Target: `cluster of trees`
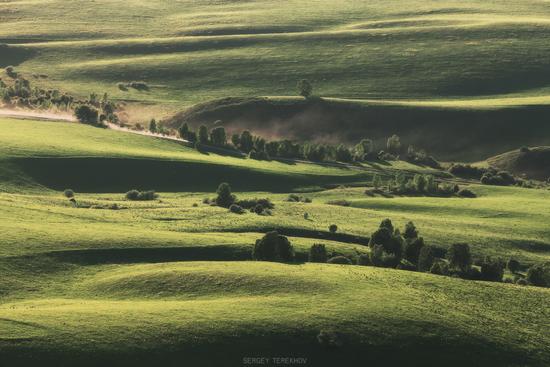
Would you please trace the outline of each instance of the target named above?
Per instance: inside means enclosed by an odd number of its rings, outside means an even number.
[[[205,198],[202,203],[226,208],[231,212],[237,214],[244,214],[248,210],[259,215],[271,215],[271,210],[275,207],[269,198],[251,199],[243,199],[239,200],[232,192],[231,186],[227,183],[220,183],[216,192],[217,196],[213,199]]]
[[[419,195],[442,196],[447,197],[455,195],[463,197],[476,197],[475,193],[474,193],[468,189],[460,189],[459,185],[448,183],[440,183],[436,181],[434,176],[429,174],[416,174],[412,177],[408,177],[402,172],[398,172],[393,179],[391,179],[385,183],[380,175],[374,174],[372,181],[372,185],[375,189],[379,189],[383,186],[387,186],[388,192],[393,194],[406,195]],[[370,193],[367,189],[367,194]]]
[[[153,190],[144,191],[140,191],[138,190],[134,189],[129,191],[125,194],[126,199],[132,201],[149,201],[157,199],[160,196]]]
[[[44,89],[36,87],[32,87],[30,81],[14,70],[13,66],[8,66],[5,70],[6,74],[12,79],[11,82],[7,83],[0,79],[0,99],[1,103],[7,106],[19,107],[33,109],[49,109],[54,108],[65,111],[74,110],[75,117],[82,123],[97,125],[106,121],[117,123],[118,119],[116,112],[119,107],[114,102],[110,101],[106,93],[100,98],[97,94],[92,93],[87,100],[77,100],[72,96],[55,89]]]
[[[515,177],[507,171],[499,171],[491,167],[487,168],[477,167],[467,164],[452,164],[448,170],[450,173],[458,177],[480,180],[481,184],[489,185],[508,186],[514,185],[527,186],[528,182]]]
[[[353,147],[348,147],[342,144],[337,145],[310,143],[299,143],[288,140],[268,141],[264,138],[253,134],[247,130],[233,134],[228,138],[225,128],[221,126],[216,126],[209,131],[205,125],[201,125],[196,132],[194,131],[185,123],[177,130],[181,138],[197,145],[208,145],[236,149],[253,159],[268,160],[273,158],[294,159],[303,159],[316,162],[329,161],[335,161],[347,163],[380,160],[394,160],[399,159],[399,154],[392,155],[401,151],[401,143],[399,138],[396,134],[389,138],[387,144],[388,152],[382,151],[377,152],[374,142],[369,139],[363,139]],[[439,167],[437,161],[422,151],[417,151],[411,146],[408,150],[407,154],[403,155],[405,160],[415,163]]]
[[[550,263],[531,266],[524,277],[519,272],[521,265],[517,260],[511,258],[508,262],[498,259],[486,257],[474,265],[470,245],[463,243],[452,244],[448,250],[439,247],[426,244],[413,222],[408,222],[402,232],[394,227],[390,219],[384,219],[378,229],[371,235],[369,244],[370,254],[362,254],[355,259],[356,265],[361,265],[394,268],[413,271],[430,272],[434,274],[458,277],[465,279],[502,282],[506,267],[514,275],[514,279],[507,278],[506,282],[514,282],[521,285],[529,284],[537,286],[550,287]],[[314,244],[309,250],[309,261],[318,263],[353,264],[354,260],[341,254],[330,257],[324,244]]]
[[[50,109],[54,107],[63,110],[69,110],[74,102],[74,98],[55,89],[45,89],[33,87],[28,79],[24,78],[21,74],[17,73],[12,66],[8,66],[5,70],[6,74],[12,81],[5,81],[0,78],[0,102],[4,105],[12,107],[18,107],[34,109]]]
[[[100,99],[96,93],[92,93],[87,100],[78,102],[74,110],[74,113],[78,121],[82,123],[94,125],[102,125],[106,121],[112,123],[118,123],[119,119],[117,113],[116,113],[119,107],[112,101],[110,101],[107,93],[104,93]]]

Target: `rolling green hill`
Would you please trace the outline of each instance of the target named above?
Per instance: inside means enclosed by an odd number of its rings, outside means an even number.
[[[354,258],[370,251],[352,238],[368,238],[383,218],[391,218],[399,229],[413,219],[426,241],[443,249],[455,242],[469,242],[476,261],[486,256],[520,259],[523,267],[550,259],[547,204],[550,190],[484,186],[461,182],[479,195],[476,199],[397,196],[393,198],[365,196],[364,188],[342,186],[322,190],[319,185],[370,181],[374,173],[390,178],[398,170],[435,173],[442,180],[453,179],[439,172],[401,162],[388,165],[330,166],[307,163],[267,162],[199,152],[173,141],[71,123],[7,119],[0,119],[0,290],[0,359],[10,364],[73,365],[146,365],[153,363],[242,366],[243,358],[256,355],[305,357],[315,365],[351,364],[367,361],[399,366],[412,359],[431,365],[485,364],[543,366],[550,362],[549,337],[545,323],[550,311],[545,303],[549,296],[547,289],[509,284],[467,281],[428,274],[380,268],[303,263],[312,244],[324,243],[330,254],[342,254]],[[237,214],[202,202],[223,178],[235,186],[239,198],[269,197],[275,205],[271,215]],[[250,261],[254,241],[273,228],[289,235],[299,261],[288,265]],[[158,201],[134,202],[124,199],[123,191],[141,185],[161,191]],[[316,339],[321,331],[340,333],[343,346],[334,349],[322,347]],[[313,202],[289,202],[285,192],[289,188],[318,187],[303,194]],[[76,191],[77,209],[59,190],[70,187]],[[330,224],[338,224],[338,235],[326,238]],[[330,205],[331,201],[346,199],[349,206]]]
[[[550,177],[550,147],[534,147],[526,151],[516,150],[499,155],[488,159],[487,161],[489,165],[502,170],[506,170],[515,174],[531,177],[541,180],[548,180]]]
[[[210,127],[214,121],[222,121],[225,127],[238,132],[243,129],[248,129],[263,136],[303,140],[313,140],[356,144],[363,136],[372,139],[380,150],[385,148],[387,138],[397,132],[405,146],[411,145],[425,149],[441,160],[478,161],[522,145],[538,145],[550,143],[550,125],[545,122],[550,111],[550,106],[525,106],[521,107],[501,106],[484,107],[477,109],[470,106],[445,104],[438,105],[398,103],[388,104],[374,101],[370,102],[335,99],[270,98],[227,98],[198,104],[167,119],[169,125],[177,128],[184,122],[196,127],[203,123]]]
[[[126,111],[134,122],[167,116],[197,103],[225,97],[276,96],[295,95],[296,80],[307,78],[314,84],[316,95],[364,101],[370,106],[365,110],[344,104],[321,120],[321,133],[332,136],[344,120],[349,130],[338,134],[349,141],[358,133],[368,132],[383,124],[393,133],[400,133],[404,126],[421,126],[421,132],[431,131],[434,126],[446,125],[451,133],[466,127],[455,143],[425,144],[445,158],[476,161],[524,145],[549,145],[548,141],[532,132],[546,124],[550,96],[548,66],[550,48],[546,40],[550,31],[550,9],[538,0],[492,1],[425,1],[403,0],[388,2],[265,0],[243,1],[132,1],[124,3],[52,0],[43,7],[41,1],[7,1],[0,3],[0,42],[4,42],[0,67],[11,65],[38,85],[56,88],[78,95],[107,92],[113,97],[126,103]],[[149,91],[119,91],[117,83],[143,79],[150,87]],[[279,121],[277,112],[254,125],[270,124],[269,131],[281,131],[277,122],[294,125],[294,120]],[[466,144],[472,137],[490,145],[479,152],[474,144]],[[297,136],[310,138],[312,132],[297,127],[294,132]],[[297,117],[313,125],[318,114]],[[65,21],[52,21],[61,11]],[[523,138],[515,146],[511,138],[516,136]],[[439,148],[450,145],[453,150],[446,152]],[[246,114],[238,123],[247,125]]]

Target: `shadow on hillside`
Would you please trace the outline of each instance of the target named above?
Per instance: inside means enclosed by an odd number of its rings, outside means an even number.
[[[245,166],[235,166],[202,162],[191,162],[164,160],[120,158],[103,158],[87,157],[85,158],[14,158],[9,161],[36,183],[55,190],[70,188],[78,192],[126,192],[131,189],[146,190],[153,189],[159,191],[196,191],[200,192],[215,191],[221,182],[228,182],[235,191],[255,191],[290,192],[303,187],[324,187],[331,184],[346,184],[366,179],[364,175],[342,176],[332,176],[301,174],[289,174],[284,171],[255,170]]]
[[[87,249],[81,250],[54,251],[47,254],[47,256],[59,261],[84,265],[109,264],[152,263],[158,263],[184,261],[225,261],[252,260],[252,254],[251,249],[236,246],[224,245],[213,245],[209,246],[183,247],[130,248]]]

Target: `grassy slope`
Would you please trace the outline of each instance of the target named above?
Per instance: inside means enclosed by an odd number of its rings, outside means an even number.
[[[546,180],[550,178],[550,147],[546,146],[544,147],[537,147],[531,148],[529,152],[521,152],[520,150],[516,150],[504,153],[494,157],[487,159],[488,164],[498,169],[505,170],[518,175],[525,174],[529,177],[532,177],[541,180]]]
[[[290,137],[303,141],[316,140],[354,144],[363,136],[373,140],[379,149],[385,147],[387,138],[395,133],[400,135],[405,146],[411,145],[421,147],[441,160],[478,161],[507,150],[515,149],[520,145],[544,145],[550,143],[550,126],[545,122],[550,111],[550,106],[485,106],[451,105],[397,103],[336,99],[331,98],[306,100],[296,97],[271,97],[267,98],[227,98],[200,103],[167,119],[167,123],[173,127],[179,127],[184,122],[196,127],[202,124],[211,125],[220,119],[229,130],[239,132],[245,128],[265,136]]]
[[[177,364],[184,360],[189,364],[238,366],[246,356],[282,356],[307,357],[312,365],[329,365],[335,363],[373,362],[391,365],[413,360],[429,365],[497,364],[542,366],[549,362],[547,321],[550,310],[544,306],[549,290],[497,284],[477,283],[442,277],[380,269],[347,267],[336,265],[289,265],[234,262],[188,262],[184,263],[98,266],[67,270],[61,275],[40,274],[42,278],[53,277],[36,289],[31,300],[11,299],[0,306],[0,349],[5,361],[25,361],[40,360],[41,364],[97,363],[103,361],[142,365],[150,362]],[[347,336],[342,350],[323,350],[315,339],[320,330],[335,330]]]
[[[547,70],[550,49],[546,41],[550,28],[549,9],[539,1],[424,1],[404,0],[383,2],[270,0],[206,2],[186,1],[173,2],[133,0],[123,6],[116,2],[100,2],[51,0],[41,7],[42,1],[4,2],[0,6],[3,21],[0,27],[0,39],[12,45],[4,54],[0,66],[15,64],[23,72],[48,74],[44,83],[84,95],[91,90],[106,91],[119,98],[160,103],[170,110],[202,101],[226,96],[275,95],[293,94],[296,80],[305,77],[313,80],[319,95],[345,98],[408,99],[414,104],[434,104],[473,106],[547,104],[549,74]],[[154,87],[147,93],[117,91],[115,83],[143,78]],[[56,21],[60,13],[65,17],[63,22]]]
[[[372,175],[374,168],[366,171],[299,163],[263,162],[208,153],[200,153],[177,142],[151,138],[128,133],[122,133],[70,123],[41,122],[0,118],[0,128],[4,131],[1,137],[0,159],[4,162],[0,169],[8,172],[3,174],[10,179],[30,177],[39,183],[52,188],[61,189],[72,186],[76,191],[126,191],[133,187],[149,189],[180,191],[185,190],[214,190],[220,181],[228,181],[238,189],[247,190],[251,188],[259,189],[286,190],[301,186],[315,186],[330,182],[334,183],[364,180]],[[23,172],[15,177],[10,172],[17,169]]]
[[[511,188],[474,187],[479,199],[405,198],[366,198],[361,189],[343,188],[306,194],[314,199],[312,204],[284,202],[286,195],[263,192],[238,192],[239,198],[269,196],[277,205],[272,216],[238,215],[199,203],[219,181],[208,173],[199,178],[206,193],[162,193],[160,202],[126,202],[121,194],[83,194],[75,187],[80,204],[106,206],[117,202],[121,210],[74,209],[60,193],[41,187],[25,163],[41,157],[41,166],[57,160],[79,159],[87,171],[101,179],[94,183],[99,192],[111,187],[112,174],[105,174],[105,160],[120,158],[123,167],[140,157],[156,164],[168,160],[187,162],[266,172],[270,181],[283,174],[287,181],[296,175],[311,174],[305,183],[312,185],[325,176],[329,182],[346,175],[352,180],[363,179],[375,170],[389,174],[392,169],[416,169],[406,165],[370,167],[358,177],[355,170],[304,164],[267,163],[198,153],[176,143],[74,124],[4,119],[0,121],[0,166],[11,181],[3,181],[0,202],[0,354],[3,361],[55,365],[104,362],[141,365],[151,362],[240,365],[244,356],[307,356],[315,365],[363,362],[401,364],[413,358],[432,364],[487,364],[544,366],[550,359],[545,321],[550,312],[544,302],[549,296],[546,289],[474,282],[393,270],[323,265],[284,265],[234,261],[249,259],[252,245],[265,229],[277,227],[323,231],[336,222],[340,232],[368,236],[382,218],[389,217],[400,227],[414,219],[428,242],[446,245],[453,241],[471,241],[475,255],[515,256],[525,263],[547,260],[550,234],[547,230],[546,191]],[[352,256],[367,250],[358,245],[300,237],[290,237],[300,259],[313,243],[324,242],[329,250]],[[346,334],[346,346],[338,351],[320,349],[315,338],[321,329],[334,329]],[[62,188],[72,174],[64,162],[60,169],[47,175]],[[352,207],[329,206],[325,201],[346,198]],[[166,176],[155,176],[153,182],[161,182]],[[15,190],[14,182],[28,182]],[[92,165],[90,159],[100,159],[100,165]],[[187,178],[196,171],[186,170]]]

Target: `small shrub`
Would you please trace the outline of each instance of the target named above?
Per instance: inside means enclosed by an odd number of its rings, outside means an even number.
[[[240,206],[235,204],[232,204],[229,208],[230,212],[237,214],[242,214],[246,211]]]
[[[64,192],[64,196],[67,198],[73,198],[75,194],[73,190],[71,189],[65,189]]]
[[[348,258],[344,256],[334,256],[327,261],[327,263],[332,264],[351,265],[352,265],[352,261]]]
[[[140,193],[139,191],[134,189],[135,190],[131,190],[126,193],[125,196],[127,200],[131,200],[133,201],[138,200],[139,195]]]
[[[192,206],[193,207],[198,207],[198,204],[197,203],[193,203]]]
[[[261,215],[264,211],[264,207],[261,204],[257,204],[253,209],[254,213],[259,214],[257,215]]]
[[[326,263],[327,261],[327,253],[326,248],[324,244],[315,244],[311,246],[309,253],[309,262],[318,263]]]
[[[468,189],[465,188],[458,191],[457,195],[460,197],[467,198],[476,198],[477,196],[474,192]]]
[[[337,225],[335,224],[331,224],[329,227],[330,234],[331,233],[336,233],[338,229]]]
[[[327,204],[330,205],[334,205],[347,207],[351,206],[351,202],[341,199],[343,200],[336,200],[328,201]]]
[[[253,258],[257,260],[266,261],[291,262],[294,258],[294,251],[292,246],[287,237],[280,235],[275,231],[266,233],[260,240],[259,238],[256,242],[253,251]]]

